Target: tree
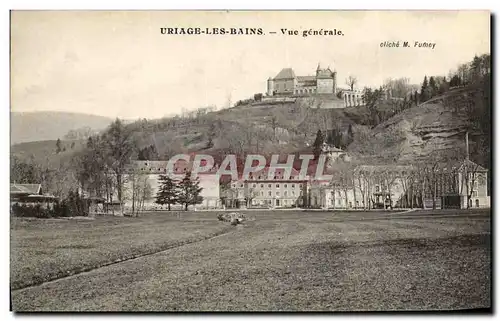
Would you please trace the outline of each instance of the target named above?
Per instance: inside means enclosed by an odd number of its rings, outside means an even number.
[[[465,186],[465,194],[467,198],[467,208],[470,208],[472,201],[471,201],[475,186],[478,179],[478,173],[479,165],[466,159],[462,164],[460,169],[462,173],[462,179],[460,183],[461,185],[461,191],[463,191]]]
[[[438,87],[438,94],[442,94],[449,90],[450,84],[447,82],[446,77],[443,77],[443,78]]]
[[[129,173],[125,178],[132,184],[130,185],[131,189],[130,193],[132,204],[132,215],[138,216],[139,211],[143,210],[144,205],[144,201],[151,196],[151,187],[148,181],[147,175],[143,175],[137,170]],[[124,187],[128,185],[127,183]]]
[[[179,199],[179,193],[177,187],[175,183],[169,176],[165,175],[160,175],[159,179],[160,185],[159,189],[156,196],[156,203],[162,205],[168,205],[168,210],[171,211],[171,204],[175,204]]]
[[[313,149],[314,159],[318,159],[321,153],[322,153],[322,149],[325,138],[322,132],[318,129],[315,140],[313,144]]]
[[[422,85],[420,93],[420,102],[424,102],[428,100],[430,97],[430,90],[427,76],[425,76]]]
[[[273,131],[273,139],[276,140],[276,135],[277,121],[277,117],[274,115],[271,120],[271,124]]]
[[[346,85],[348,85],[350,89],[350,90],[354,90],[354,86],[356,85],[358,81],[356,77],[350,75],[346,80]]]
[[[432,75],[429,79],[429,87],[430,97],[428,98],[434,97],[438,92],[438,87],[434,77]]]
[[[214,146],[214,142],[213,141],[216,135],[216,130],[215,123],[213,122],[209,124],[211,125],[210,126],[207,134],[208,138],[207,144],[206,148],[208,149],[213,147]]]
[[[195,181],[191,179],[191,173],[187,172],[185,176],[179,184],[178,189],[178,202],[184,205],[186,212],[189,205],[201,204],[204,198],[200,195],[202,190],[199,186],[199,181],[196,177]]]
[[[125,127],[119,119],[116,119],[110,126],[104,134],[105,148],[105,158],[107,162],[107,165],[114,174],[116,178],[116,186],[118,201],[122,203],[123,176],[125,171],[125,167],[129,162],[133,152],[132,135],[132,131]]]
[[[39,174],[40,174],[37,168],[32,164],[21,161],[16,157],[14,155],[11,159],[10,170],[10,179],[11,183],[28,184],[32,184],[37,182]]]
[[[414,95],[414,99],[415,105],[418,105],[420,101],[420,97],[418,92],[419,91],[415,90]]]
[[[370,122],[373,127],[379,124],[380,118],[377,107],[382,98],[384,94],[384,89],[381,87],[374,90],[370,88],[366,87],[364,90],[362,97],[363,100],[370,113]]]
[[[403,77],[399,78],[395,79],[389,78],[384,81],[384,88],[386,88],[389,93],[390,93],[391,97],[403,98],[407,97],[407,94],[412,92],[412,85],[410,85],[410,81],[409,78]]]
[[[160,157],[158,157],[158,153],[154,144],[152,144],[138,151],[138,160],[156,160]]]
[[[59,154],[62,150],[61,140],[58,137],[56,144],[56,154]]]
[[[351,164],[345,163],[335,164],[333,171],[332,180],[329,185],[332,190],[332,194],[334,205],[334,209],[336,205],[335,202],[335,192],[340,197],[341,193],[343,193],[345,201],[345,206],[346,210],[349,206],[348,201],[348,192],[352,190],[354,194],[355,185],[353,170]]]
[[[258,195],[258,190],[257,192],[254,188],[250,188],[248,191],[245,200],[246,198],[246,203],[247,208],[251,207],[253,199],[255,199]]]
[[[106,164],[107,161],[105,157],[105,142],[98,136],[88,137],[86,146],[81,151],[77,151],[72,159],[72,167],[78,181],[82,189],[88,192],[90,196],[103,197],[104,191],[108,196],[107,190],[109,186],[106,185],[106,179],[109,170]]]
[[[453,75],[450,81],[449,86],[452,87],[460,86],[462,81],[461,80],[459,76],[457,75]]]
[[[352,124],[349,124],[347,134],[347,145],[351,144],[354,139],[353,129],[352,128]]]
[[[153,189],[151,185],[149,183],[146,176],[143,180],[142,182],[143,184],[141,190],[142,193],[140,195],[140,208],[142,211],[144,207],[144,203],[146,199],[150,199],[152,197]]]

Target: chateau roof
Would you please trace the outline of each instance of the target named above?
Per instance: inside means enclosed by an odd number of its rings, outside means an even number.
[[[274,80],[287,79],[292,79],[296,78],[295,74],[292,68],[283,68],[277,75],[274,79]]]
[[[297,76],[297,80],[301,82],[311,81],[315,81],[316,79],[316,77],[314,76]]]
[[[320,79],[329,79],[333,78],[333,73],[328,67],[327,69],[319,70],[317,72],[317,78]]]

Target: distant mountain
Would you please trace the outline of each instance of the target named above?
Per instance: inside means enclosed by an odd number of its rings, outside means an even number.
[[[87,127],[93,130],[101,130],[108,126],[113,120],[106,117],[80,113],[61,112],[51,111],[42,111],[40,112],[11,112],[11,145],[24,142],[51,140],[63,139],[66,134],[71,130],[77,130],[81,128]]]

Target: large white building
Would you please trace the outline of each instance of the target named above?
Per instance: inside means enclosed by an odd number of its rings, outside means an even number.
[[[181,160],[177,161],[172,172],[168,173],[167,166],[168,161],[133,161],[127,168],[127,175],[125,175],[124,192],[124,207],[129,210],[132,206],[132,200],[131,193],[133,189],[133,177],[136,177],[135,184],[148,184],[151,188],[151,195],[145,200],[143,210],[158,210],[167,209],[167,205],[163,205],[156,204],[156,197],[160,184],[160,175],[185,175],[185,173],[191,171],[192,163]],[[215,166],[210,172],[202,173],[198,173],[199,185],[202,189],[201,194],[203,198],[202,204],[196,205],[195,208],[218,208],[221,206],[220,199],[219,177],[217,173],[217,169]]]
[[[244,179],[241,174],[237,180],[232,180],[227,187],[223,191],[224,202],[226,207],[237,207],[241,208],[250,207],[280,208],[293,207],[303,207],[306,203],[306,197],[308,181],[299,177],[299,172],[292,168],[289,176],[285,175],[285,170],[281,168],[276,168],[273,176],[269,177],[270,166],[256,172],[250,173],[248,179]]]
[[[370,208],[417,207],[430,208],[434,206],[438,208],[467,208],[467,200],[469,200],[469,208],[490,208],[490,196],[488,196],[487,170],[469,160],[465,160],[448,168],[442,167],[434,173],[425,175],[412,166],[398,165],[362,165],[358,166],[344,177],[334,176],[331,181],[309,181],[310,191],[310,207],[341,209]]]

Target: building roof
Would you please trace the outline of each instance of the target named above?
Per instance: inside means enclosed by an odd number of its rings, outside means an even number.
[[[294,79],[296,78],[296,76],[292,68],[283,68],[276,76],[274,79],[275,80]]]
[[[10,186],[10,194],[19,195],[28,195],[41,194],[41,184],[21,184],[11,183]]]
[[[333,78],[334,73],[328,68],[326,69],[318,70],[317,72],[317,76],[315,76],[319,79],[329,79]]]
[[[314,76],[297,76],[297,80],[300,82],[309,82],[316,81],[316,77]]]

